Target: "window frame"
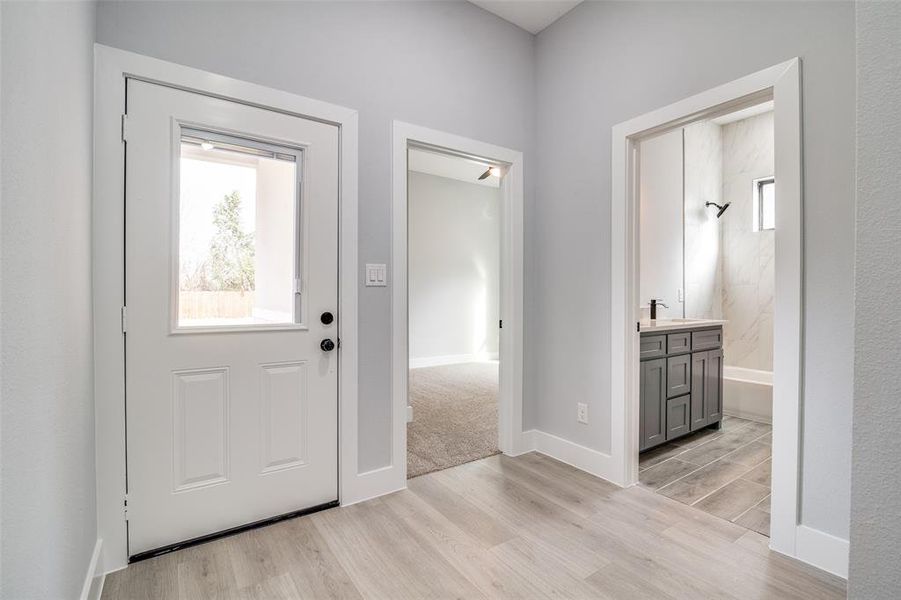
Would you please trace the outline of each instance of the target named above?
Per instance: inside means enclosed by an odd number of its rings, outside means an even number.
[[[775,205],[775,177],[771,174],[770,176],[754,179],[752,183],[753,203],[753,232],[770,231],[775,230],[775,215],[773,215],[774,227],[764,227],[764,216],[763,191],[765,186],[773,184],[774,202]]]

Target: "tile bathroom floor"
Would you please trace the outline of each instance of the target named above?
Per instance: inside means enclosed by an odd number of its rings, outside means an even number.
[[[771,454],[771,425],[728,416],[723,419],[721,429],[705,429],[645,452],[639,456],[639,484],[657,493],[694,507],[769,537],[770,521]]]

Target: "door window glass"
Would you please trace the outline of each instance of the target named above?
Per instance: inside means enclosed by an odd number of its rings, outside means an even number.
[[[299,174],[300,151],[197,130],[183,129],[179,155],[177,328],[284,325],[299,323],[300,279],[298,254]]]

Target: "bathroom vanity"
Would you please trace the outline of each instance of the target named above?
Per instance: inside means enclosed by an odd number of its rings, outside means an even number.
[[[709,426],[719,427],[722,419],[723,393],[723,320],[673,319],[640,322],[640,412],[639,451],[643,451]]]

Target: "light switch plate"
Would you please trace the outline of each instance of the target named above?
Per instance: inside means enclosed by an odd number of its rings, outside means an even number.
[[[365,273],[365,286],[370,287],[383,287],[387,285],[387,266],[384,264],[366,264]]]

